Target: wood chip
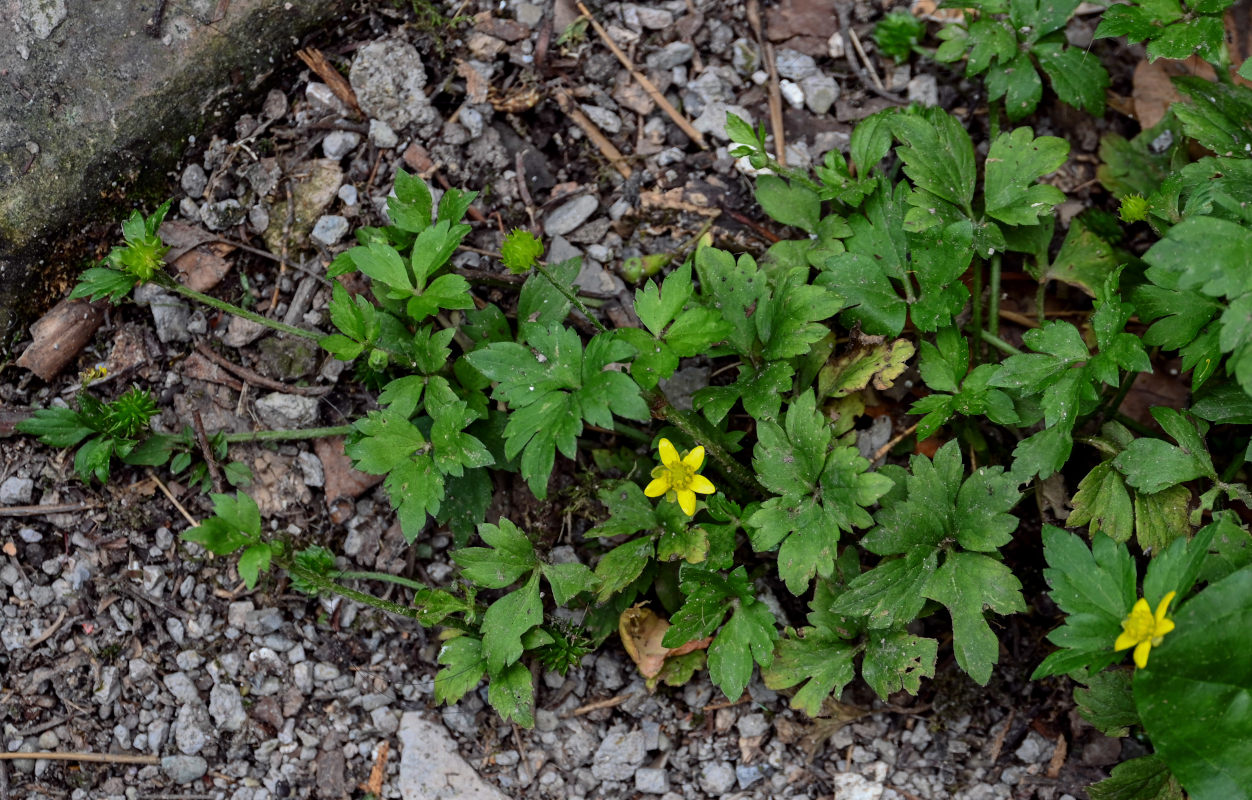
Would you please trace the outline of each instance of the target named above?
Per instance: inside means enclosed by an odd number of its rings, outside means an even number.
[[[350,84],[334,66],[329,63],[321,51],[315,48],[307,48],[297,51],[297,56],[321,79],[340,100],[359,116],[365,117],[358,103],[355,93]]]
[[[1056,745],[1054,752],[1046,772],[1046,776],[1051,779],[1056,779],[1064,765],[1067,755],[1067,742],[1063,734],[1057,736]]]
[[[16,361],[16,365],[28,369],[44,381],[50,381],[77,356],[103,322],[103,309],[106,301],[91,303],[81,300],[66,299],[59,303],[32,325],[31,330],[33,341]]]

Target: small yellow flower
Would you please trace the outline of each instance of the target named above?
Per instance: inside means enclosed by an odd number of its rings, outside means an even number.
[[[710,480],[697,472],[704,460],[705,450],[701,445],[681,457],[668,439],[662,438],[658,446],[661,465],[651,471],[653,479],[643,491],[647,497],[657,497],[664,495],[671,501],[676,499],[682,511],[692,517],[696,510],[696,493],[709,494],[717,491]]]
[[[1118,637],[1115,643],[1115,650],[1120,651],[1134,646],[1133,660],[1138,668],[1146,668],[1150,647],[1159,646],[1164,636],[1175,628],[1175,623],[1166,617],[1167,609],[1177,592],[1171,591],[1162,600],[1158,606],[1154,616],[1146,599],[1140,598],[1122,624],[1123,631]]]

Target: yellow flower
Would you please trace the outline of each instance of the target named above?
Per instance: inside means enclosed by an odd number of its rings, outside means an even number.
[[[658,446],[661,466],[655,467],[651,473],[653,479],[643,491],[647,497],[657,497],[664,495],[671,501],[676,499],[681,509],[689,516],[694,516],[696,509],[696,493],[711,494],[717,490],[708,478],[697,473],[704,460],[705,449],[701,445],[681,457],[668,439],[662,438]]]
[[[1158,606],[1154,616],[1146,599],[1140,598],[1122,624],[1123,631],[1118,637],[1115,643],[1115,650],[1120,651],[1134,646],[1133,659],[1138,668],[1146,668],[1150,647],[1159,646],[1164,636],[1175,628],[1175,623],[1166,617],[1167,609],[1177,592],[1171,591],[1162,600]]]

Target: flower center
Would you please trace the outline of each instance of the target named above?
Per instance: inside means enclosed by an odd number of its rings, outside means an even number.
[[[1143,641],[1152,637],[1155,627],[1155,619],[1149,614],[1145,615],[1131,614],[1122,624],[1126,633],[1137,641]]]
[[[669,482],[674,490],[681,491],[689,489],[692,482],[693,472],[685,463],[679,461],[667,467],[669,471]]]

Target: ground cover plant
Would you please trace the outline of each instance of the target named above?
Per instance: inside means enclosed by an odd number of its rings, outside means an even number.
[[[1154,58],[1198,54],[1214,63],[1219,80],[1178,79],[1185,98],[1160,125],[1177,136],[1151,173],[1144,143],[1110,138],[1107,181],[1121,219],[1095,208],[1057,235],[1057,208],[1067,196],[1046,179],[1067,161],[1069,143],[1026,126],[995,128],[983,154],[958,118],[938,108],[895,108],[869,117],[810,174],[775,162],[764,130],[729,117],[732,152],[754,168],[760,209],[796,233],[758,254],[730,253],[704,238],[666,273],[646,279],[633,294],[638,326],[609,327],[571,288],[578,262],[544,263],[542,243],[522,229],[505,239],[499,260],[525,280],[512,308],[485,301],[448,262],[470,229],[464,220],[475,194],[450,188],[437,201],[423,180],[398,173],[385,227],[360,228],[327,277],[367,276],[368,293],[333,284],[330,336],[281,324],[181,286],[162,268],[161,209],[123,225],[126,243],[84,276],[74,295],[119,300],[145,281],[319,344],[377,390],[377,407],[344,429],[274,432],[272,439],[345,433],[355,468],[381,477],[406,538],[417,545],[434,525],[451,529],[461,580],[456,591],[416,585],[413,603],[393,603],[346,586],[325,547],[300,548],[267,530],[247,492],[212,494],[215,514],[184,537],[218,555],[233,556],[248,587],[279,566],[307,593],[334,592],[443,630],[435,697],[451,704],[486,680],[489,702],[505,720],[534,724],[533,663],[564,672],[618,631],[650,681],[680,684],[701,668],[734,701],[755,673],[812,716],[859,677],[880,697],[917,692],[946,652],[975,683],[986,684],[1002,655],[996,630],[1005,616],[1027,613],[1025,549],[1040,557],[1058,623],[1047,638],[1057,649],[1035,669],[1035,678],[1072,677],[1083,716],[1110,736],[1143,735],[1152,754],[1123,763],[1090,792],[1096,798],[1245,798],[1252,783],[1249,639],[1252,634],[1252,545],[1246,525],[1248,425],[1252,420],[1252,90],[1234,82],[1224,47],[1208,23],[1224,4],[1191,10],[1121,5],[1107,12],[1099,34],[1147,41]],[[986,3],[940,32],[939,61],[966,60],[966,75],[984,75],[994,119],[1025,120],[1042,97],[1041,70],[1062,102],[1101,114],[1108,78],[1095,56],[1068,45],[1059,32],[1077,4]],[[83,479],[107,480],[112,461],[193,470],[194,436],[147,436],[154,401],[136,389],[105,404],[83,387],[77,409],[46,409],[21,427],[56,447],[78,446],[75,465]],[[559,457],[589,466],[602,512],[585,545],[592,565],[559,558],[550,533],[487,517],[496,474],[512,475],[543,499]],[[1041,301],[1031,328],[1010,337],[998,312],[1006,263],[1046,282],[1066,282],[1091,293],[1080,317],[1052,318]],[[1136,378],[1176,354],[1195,394],[1188,408],[1153,408],[1151,428],[1120,412]],[[915,430],[879,453],[857,447],[872,403],[913,380]],[[1067,530],[1041,523],[1026,501],[1060,474],[1078,481]],[[662,383],[693,358],[719,365],[726,377],[695,392],[690,411],[671,403]],[[900,59],[917,52],[921,34],[895,21],[881,35]],[[807,608],[805,627],[779,624],[781,600]],[[1138,256],[1116,246],[1127,229],[1152,239]],[[231,438],[218,437],[213,451],[224,460]]]

